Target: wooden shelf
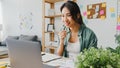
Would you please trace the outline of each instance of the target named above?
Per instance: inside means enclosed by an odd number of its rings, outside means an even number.
[[[44,32],[47,33],[55,33],[53,32]]]
[[[42,16],[43,14],[42,19],[43,17],[42,21],[43,19],[42,24],[42,51],[45,52],[45,50],[47,47],[48,49],[49,47],[50,53],[54,53],[56,48],[55,46],[46,46],[45,43],[47,43],[45,37],[46,33],[49,33],[50,36],[49,41],[56,41],[54,40],[55,36],[56,35],[54,34],[58,32],[48,32],[45,30],[47,26],[46,19],[46,18],[50,19],[49,22],[49,24],[55,24],[55,20],[57,17],[61,17],[61,16],[60,12],[59,14],[56,14],[52,16],[46,16],[45,11],[46,13],[46,6],[47,8],[46,4],[47,2],[50,6],[50,9],[55,9],[55,6],[58,5],[54,3],[59,2],[63,2],[67,0],[43,0],[43,4],[42,9],[43,7]]]
[[[45,0],[46,3],[53,3],[63,1],[65,0]]]
[[[61,17],[61,15],[56,15],[52,16],[45,16],[45,18],[50,18]]]
[[[50,45],[49,46],[45,46],[45,48],[54,49],[58,47]]]

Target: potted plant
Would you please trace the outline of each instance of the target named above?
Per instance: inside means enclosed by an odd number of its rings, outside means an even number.
[[[116,53],[112,52],[108,49],[98,48],[100,49],[93,48],[89,48],[91,49],[85,50],[78,55],[77,60],[75,63],[75,67],[78,68],[120,68],[120,55]]]

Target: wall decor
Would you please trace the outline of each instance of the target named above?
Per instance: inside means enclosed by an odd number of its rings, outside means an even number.
[[[104,3],[100,3],[87,5],[87,18],[90,19],[97,19],[95,18],[105,19],[106,17],[106,2],[102,2]]]
[[[53,32],[54,28],[54,25],[52,24],[48,24],[47,27],[47,32]]]
[[[22,29],[25,30],[25,29],[30,30],[33,28],[33,22],[32,24],[33,20],[33,13],[32,12],[28,12],[26,13],[20,13],[19,15],[20,25],[19,23],[19,27],[22,31]]]

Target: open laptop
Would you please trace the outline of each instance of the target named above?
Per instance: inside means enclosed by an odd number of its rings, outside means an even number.
[[[55,66],[51,66],[43,64],[42,61],[42,57],[41,53],[40,46],[39,42],[26,41],[20,40],[10,39],[5,40],[7,41],[8,51],[8,56],[9,54],[11,68],[57,68]]]

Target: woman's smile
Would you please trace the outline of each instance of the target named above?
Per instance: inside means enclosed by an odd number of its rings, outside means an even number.
[[[65,22],[65,26],[69,26],[70,23],[69,22]]]

